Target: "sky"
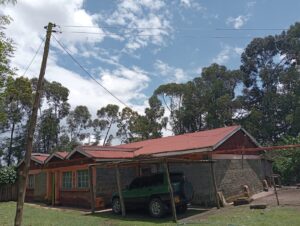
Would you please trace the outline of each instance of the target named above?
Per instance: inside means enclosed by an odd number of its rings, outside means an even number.
[[[18,69],[17,74],[22,76],[33,58],[45,35],[45,27],[49,21],[57,25],[53,34],[73,55],[82,66],[105,87],[122,101],[135,110],[142,113],[147,105],[147,100],[159,85],[171,82],[182,83],[201,75],[202,68],[214,63],[222,64],[231,69],[239,69],[240,61],[240,55],[254,37],[262,37],[280,32],[299,20],[300,0],[294,0],[225,0],[172,0],[167,1],[159,0],[51,0],[18,0],[16,5],[1,6],[0,14],[10,15],[13,20],[6,30],[6,34],[14,40],[16,50],[11,64]],[[69,101],[73,109],[76,105],[86,105],[94,116],[98,109],[110,103],[125,107],[89,77],[85,72],[75,64],[52,37],[49,56],[45,78],[50,81],[57,81],[70,90]],[[43,52],[41,48],[25,75],[30,78],[38,76]]]

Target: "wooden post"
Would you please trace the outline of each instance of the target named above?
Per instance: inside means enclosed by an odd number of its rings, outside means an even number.
[[[273,173],[272,171],[272,181],[274,188],[275,195],[278,207],[280,205],[278,197],[277,190],[274,178]]]
[[[212,160],[210,164],[212,180],[213,184],[215,197],[217,204],[217,208],[220,209],[220,201],[218,195],[217,185],[216,182],[215,173],[214,168]]]
[[[52,206],[56,205],[55,204],[55,173],[53,170],[52,175],[52,198],[51,196],[52,200]]]
[[[175,205],[174,196],[172,185],[171,183],[169,169],[168,164],[166,160],[164,160],[164,166],[167,180],[169,193],[170,193],[170,199],[172,211],[173,216],[173,220],[176,224],[177,220],[176,207]]]
[[[93,176],[93,167],[91,166],[89,166],[89,179],[90,191],[90,195],[91,211],[93,213],[95,213],[95,202],[96,196],[95,189],[94,185],[95,186],[93,182],[94,181],[93,178],[94,174]]]
[[[124,201],[122,191],[121,184],[120,173],[119,166],[120,165],[116,164],[116,176],[118,191],[120,202],[121,206],[122,216],[125,216],[126,214]]]
[[[31,116],[29,121],[27,134],[26,139],[24,163],[24,166],[20,174],[18,181],[18,191],[16,211],[14,226],[21,226],[22,224],[23,213],[23,209],[26,191],[26,187],[27,183],[29,170],[30,166],[31,155],[33,147],[33,139],[37,118],[38,109],[40,104],[40,98],[43,91],[44,77],[46,69],[48,55],[52,30],[52,29],[56,25],[49,22],[47,27],[47,31],[42,62],[38,82],[34,102],[33,104]]]

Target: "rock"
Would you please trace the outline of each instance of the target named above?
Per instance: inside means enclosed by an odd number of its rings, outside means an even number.
[[[250,205],[250,209],[266,209],[267,208],[267,204],[263,203],[261,204],[252,204]]]
[[[244,197],[240,198],[238,198],[238,199],[233,201],[234,205],[234,206],[243,205],[249,204],[254,200],[252,198]]]

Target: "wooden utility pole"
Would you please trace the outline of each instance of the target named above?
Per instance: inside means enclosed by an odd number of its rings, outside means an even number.
[[[122,190],[121,180],[120,173],[119,164],[116,164],[116,178],[118,190],[119,198],[120,203],[121,207],[122,216],[124,217],[126,214],[125,204],[124,202]]]
[[[26,140],[25,151],[25,156],[23,166],[19,169],[18,188],[17,205],[16,209],[15,222],[15,226],[22,226],[23,209],[25,196],[26,192],[26,188],[29,170],[32,150],[33,146],[33,137],[35,130],[37,118],[38,109],[40,104],[40,98],[42,94],[43,90],[44,78],[49,50],[51,34],[52,32],[52,28],[55,27],[55,24],[49,22],[47,28],[46,38],[45,43],[43,57],[38,81],[37,88],[33,105],[32,109],[32,113],[30,118],[28,130]]]
[[[173,220],[176,224],[177,222],[177,216],[175,203],[174,199],[174,195],[172,186],[171,182],[169,169],[168,165],[167,160],[164,160],[163,164],[165,169],[165,172],[167,180],[168,188],[170,196],[171,207],[172,209]]]
[[[218,209],[220,209],[220,201],[219,199],[217,186],[215,174],[213,162],[212,157],[211,159],[210,168],[211,168],[212,184],[213,182],[214,193],[217,206]]]

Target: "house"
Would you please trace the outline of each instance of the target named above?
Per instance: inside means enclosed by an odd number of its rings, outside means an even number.
[[[255,139],[239,125],[215,129],[148,140],[114,146],[80,146],[69,153],[65,152],[58,152],[48,155],[36,153],[32,155],[26,197],[26,201],[42,201],[56,205],[75,206],[90,208],[91,203],[90,184],[90,174],[92,183],[95,187],[96,203],[98,207],[104,204],[109,204],[112,192],[117,190],[116,186],[115,169],[96,165],[102,163],[126,161],[137,159],[154,158],[195,159],[193,160],[210,159],[215,160],[214,166],[216,178],[217,189],[222,192],[226,199],[231,200],[243,194],[243,186],[247,184],[252,194],[263,190],[263,180],[271,178],[273,164],[258,153],[246,154],[237,154],[232,150],[242,148],[254,148],[259,146]],[[194,186],[194,194],[193,203],[206,206],[214,205],[216,201],[213,190],[213,181],[211,177],[211,167],[209,163],[197,164],[174,163],[169,165],[170,171],[181,171]],[[133,178],[139,175],[162,171],[161,164],[145,164],[136,164],[121,168],[122,182],[122,187],[128,185]],[[90,173],[88,168],[91,164],[95,165]]]

